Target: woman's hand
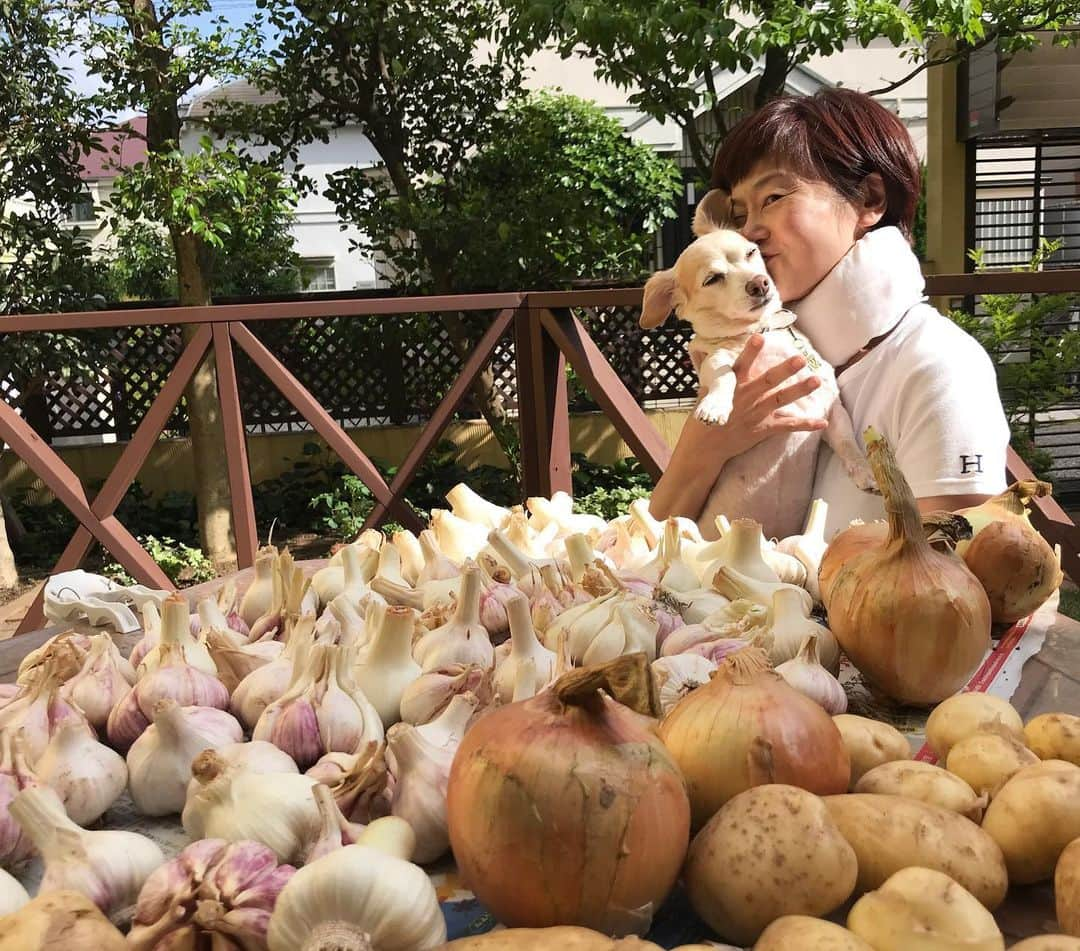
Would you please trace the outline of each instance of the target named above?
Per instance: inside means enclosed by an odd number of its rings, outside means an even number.
[[[704,424],[691,415],[685,424],[667,470],[651,496],[650,511],[655,518],[683,515],[697,520],[723,464],[773,435],[798,431],[815,431],[826,428],[827,420],[794,416],[782,412],[785,407],[818,388],[822,383],[815,375],[793,383],[786,383],[806,366],[806,360],[798,355],[770,368],[755,372],[755,364],[764,344],[764,337],[754,333],[733,365],[736,382],[731,413],[726,423],[718,426]]]

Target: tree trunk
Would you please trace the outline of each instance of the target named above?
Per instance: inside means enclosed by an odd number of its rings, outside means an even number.
[[[19,581],[19,576],[13,553],[9,544],[6,523],[3,512],[3,506],[0,506],[0,589],[15,587]]]
[[[231,515],[231,498],[226,460],[226,449],[214,357],[212,349],[194,374],[186,390],[191,444],[194,459],[195,483],[201,545],[220,574],[235,571],[237,562]],[[200,252],[199,239],[193,235],[174,231],[172,237],[176,255],[179,301],[182,306],[208,306],[211,302],[206,262]],[[183,325],[183,339],[187,342],[195,333],[196,325]]]
[[[760,108],[771,99],[782,94],[784,90],[787,76],[791,68],[786,50],[778,47],[770,47],[766,50],[765,59],[765,67],[756,88],[754,106],[755,110]]]

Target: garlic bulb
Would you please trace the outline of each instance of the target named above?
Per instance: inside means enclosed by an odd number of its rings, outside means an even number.
[[[508,520],[511,514],[509,510],[488,501],[475,492],[464,483],[458,483],[445,494],[454,515],[467,521],[492,529],[501,528]]]
[[[654,615],[643,602],[624,593],[618,593],[605,602],[603,612],[594,612],[570,627],[568,643],[571,656],[575,663],[586,666],[604,663],[622,655],[643,651],[651,662],[657,654],[656,639],[659,627]],[[599,623],[590,623],[595,617]]]
[[[0,916],[12,914],[30,902],[30,897],[21,883],[6,871],[0,868]]]
[[[382,740],[384,733],[381,717],[353,680],[350,668],[353,658],[351,649],[317,644],[310,649],[304,666],[297,669],[288,689],[282,697],[266,707],[255,726],[252,738],[270,741],[290,755],[301,769],[306,769],[328,751],[351,752],[368,740]]]
[[[506,569],[499,568],[495,577],[486,568],[480,565],[481,587],[479,605],[479,621],[488,633],[493,644],[502,643],[507,637],[509,630],[507,611],[507,603],[519,593],[516,587],[508,583],[509,575]]]
[[[331,601],[319,621],[330,613],[342,628],[342,640],[352,646],[363,647],[366,643],[366,616],[373,598],[376,605],[385,607],[386,603],[382,597],[370,592],[357,606],[346,596],[340,595]]]
[[[426,634],[414,648],[414,658],[426,673],[451,664],[477,664],[485,668],[492,667],[494,660],[494,650],[487,632],[479,620],[480,577],[478,565],[469,560],[463,567],[460,592],[454,616],[450,622]]]
[[[280,865],[272,850],[254,841],[228,842],[222,839],[204,839],[187,846],[171,861],[161,866],[150,875],[139,893],[132,928],[126,946],[133,951],[206,947],[215,951],[252,951],[264,948],[270,916],[279,893],[296,871],[291,865]]]
[[[597,545],[618,569],[624,571],[637,571],[650,561],[653,551],[643,535],[632,533],[630,526],[634,521],[631,516],[616,520],[614,540],[610,547],[604,548],[602,541]]]
[[[158,816],[182,812],[188,784],[192,777],[191,764],[202,751],[241,741],[243,733],[240,724],[227,712],[212,708],[192,706],[182,707],[170,698],[158,701],[153,710],[153,722],[133,744],[127,755],[131,796],[138,810],[145,815]]]
[[[408,583],[402,574],[400,554],[394,545],[383,545],[379,552],[379,558],[376,576],[396,584],[407,587]]]
[[[123,758],[113,750],[98,742],[77,724],[66,722],[53,737],[35,766],[38,779],[52,788],[59,796],[70,819],[81,826],[90,825],[101,817],[122,793],[127,785],[128,771]]]
[[[747,599],[735,599],[709,616],[702,622],[702,626],[720,636],[728,637],[747,636],[757,629],[766,627],[769,619],[769,608]],[[671,638],[677,637],[682,632],[676,632]]]
[[[229,629],[211,628],[204,632],[205,642],[217,669],[217,676],[231,694],[248,674],[278,658],[286,646],[283,642],[273,639],[273,632],[268,632],[258,640],[250,642]]]
[[[403,724],[395,725],[387,734],[387,760],[395,781],[391,805],[392,814],[407,821],[417,837],[413,860],[419,863],[433,861],[449,849],[446,806],[446,787],[453,758],[477,705],[476,698],[468,694],[457,695],[438,718],[420,727]]]
[[[811,504],[803,534],[780,540],[777,544],[777,551],[793,556],[804,565],[806,572],[805,586],[816,602],[822,601],[818,581],[818,574],[822,558],[827,547],[824,533],[827,513],[827,503],[822,499],[815,499]]]
[[[802,604],[804,616],[809,614],[813,606],[812,598],[806,590],[797,586],[778,583],[768,583],[742,574],[735,569],[722,566],[715,571],[710,580],[714,590],[731,600],[746,599],[768,607],[772,602],[773,594],[779,590],[789,590],[797,593],[799,600]]]
[[[690,625],[699,624],[709,616],[730,603],[729,599],[710,589],[698,587],[681,591],[676,594],[668,592],[664,598],[665,602],[675,607],[685,624]]]
[[[266,707],[281,697],[289,687],[295,670],[302,669],[315,634],[315,624],[309,619],[303,619],[293,630],[292,634],[283,651],[276,659],[254,670],[240,681],[232,693],[229,709],[248,730],[253,729]]]
[[[415,585],[425,564],[425,558],[417,536],[407,529],[393,533],[392,542],[398,552],[401,573],[407,585]]]
[[[435,533],[429,528],[420,533],[418,541],[425,560],[416,583],[417,587],[422,587],[431,582],[452,579],[459,577],[461,573],[460,565],[447,557],[440,548]]]
[[[704,547],[697,553],[704,579],[710,579],[721,566],[733,569],[741,575],[766,584],[776,584],[782,581],[764,558],[764,550],[767,546],[760,523],[752,519],[741,518],[735,520],[722,532],[719,540]]]
[[[230,767],[215,751],[203,751],[192,764],[192,774],[199,784],[184,806],[181,820],[185,831],[194,838],[222,838],[230,841],[253,840],[270,847],[281,862],[296,862],[302,858],[304,850],[319,828],[319,815],[312,790],[317,781],[297,773],[261,774]]]
[[[555,653],[542,645],[536,635],[531,619],[528,600],[519,593],[509,602],[508,609],[510,633],[509,649],[496,665],[494,682],[497,693],[503,702],[510,702],[513,698],[520,665],[529,660],[533,663],[534,691],[551,681],[554,671],[556,657]]]
[[[425,951],[442,947],[446,939],[445,920],[429,875],[402,856],[406,845],[397,846],[397,852],[386,851],[385,837],[366,845],[352,845],[335,850],[296,872],[279,895],[269,924],[268,951],[297,951],[301,949],[333,948],[342,951],[373,949],[380,951]]]
[[[274,546],[263,546],[257,554],[254,569],[254,577],[241,599],[239,613],[246,624],[251,628],[257,620],[268,612],[274,599],[274,577],[277,570],[278,551]]]
[[[225,766],[240,771],[261,774],[288,773],[299,773],[298,768],[292,758],[272,744],[264,741],[253,740],[246,742],[227,743],[216,748],[215,753]],[[188,782],[185,802],[198,791],[201,785],[192,775]],[[192,773],[189,765],[188,774]]]
[[[410,607],[387,607],[378,630],[360,656],[353,670],[356,683],[377,711],[385,729],[401,719],[400,705],[403,691],[421,675],[421,668],[412,658],[412,635],[416,620],[416,613]]]
[[[188,605],[182,595],[170,595],[165,601],[162,607],[161,639],[158,644],[149,650],[138,665],[136,673],[140,677],[159,668],[167,645],[175,645],[188,664],[210,675],[216,675],[216,667],[204,640],[193,637],[190,630]]]
[[[31,787],[18,794],[10,805],[11,813],[44,858],[44,871],[38,894],[67,889],[78,891],[89,898],[116,923],[129,921],[139,891],[150,874],[165,861],[161,850],[151,839],[126,831],[86,831],[68,818],[57,794],[47,787]]]
[[[312,578],[312,588],[317,594],[321,603],[325,605],[344,594],[351,600],[357,602],[368,592],[368,584],[374,576],[378,565],[378,549],[362,542],[357,542],[343,547],[335,558],[341,558],[338,564],[333,563],[317,572]]]
[[[320,817],[320,825],[317,832],[305,847],[303,860],[303,864],[308,864],[331,852],[356,842],[365,826],[350,822],[343,816],[330,789],[325,784],[317,784],[312,789]]]
[[[357,822],[368,822],[390,814],[393,780],[389,774],[385,756],[385,743],[370,742],[356,754],[340,753],[327,753],[306,774],[329,788],[339,808],[346,817]]]
[[[606,528],[606,522],[598,516],[573,512],[573,499],[568,493],[560,491],[553,493],[550,499],[542,497],[531,497],[526,500],[526,506],[532,515],[538,529],[543,530],[547,524],[553,522],[558,525],[560,533],[564,536],[575,533],[585,534],[593,538],[598,537]]]
[[[770,662],[775,666],[793,658],[799,651],[806,637],[815,637],[820,663],[835,675],[839,671],[840,651],[838,643],[833,635],[827,628],[807,617],[803,609],[806,605],[799,596],[792,592],[796,589],[780,588],[774,592],[767,623],[772,640],[768,650]]]
[[[152,600],[147,600],[140,610],[142,621],[143,636],[132,650],[129,656],[129,662],[133,668],[137,668],[146,654],[160,643],[162,628],[162,623],[157,604]]]
[[[462,563],[468,559],[473,559],[487,544],[488,529],[486,525],[476,524],[460,518],[449,511],[440,509],[432,509],[430,515],[431,527],[435,534],[440,547],[447,557],[456,562]]]
[[[808,576],[805,566],[796,558],[778,550],[772,542],[767,542],[762,551],[762,556],[767,565],[777,576],[782,583],[792,584],[806,589]]]
[[[477,697],[482,708],[490,704],[495,695],[493,683],[493,672],[478,665],[453,664],[422,675],[408,686],[402,694],[401,707],[401,717],[403,721],[415,725],[426,723],[438,716],[456,695],[469,692]]]
[[[46,663],[38,682],[21,688],[17,696],[0,709],[0,731],[22,731],[31,761],[39,758],[52,737],[64,723],[70,721],[76,724],[89,736],[94,737],[94,731],[79,708],[63,699],[60,693],[62,686],[54,671],[58,661],[51,657]]]
[[[707,658],[694,654],[681,654],[674,656],[662,657],[653,662],[651,666],[657,685],[661,709],[665,715],[690,691],[708,682],[712,672],[717,669],[717,664]]]
[[[23,789],[42,784],[27,760],[26,745],[21,733],[0,732],[0,865],[11,869],[32,855],[34,850],[33,843],[10,814],[9,804]]]
[[[163,649],[159,657],[159,666],[142,677],[111,711],[107,723],[107,734],[110,745],[124,753],[150,724],[154,708],[160,700],[171,699],[182,706],[203,706],[225,710],[229,704],[228,692],[220,680],[187,663],[178,646],[170,643],[161,645]]]
[[[814,634],[807,634],[796,656],[778,665],[775,670],[794,688],[816,702],[831,715],[837,715],[845,713],[847,709],[847,697],[842,685],[820,662],[818,651],[819,644],[818,639]]]
[[[686,561],[682,552],[679,522],[676,518],[669,518],[664,525],[664,531],[656,550],[654,559],[640,569],[637,574],[666,591],[677,593],[701,588],[701,580],[698,574]]]
[[[130,663],[124,659],[108,634],[99,634],[91,638],[90,647],[83,665],[79,672],[61,687],[60,696],[81,709],[90,724],[98,731],[104,730],[109,713],[113,707],[135,682],[135,672]]]
[[[63,684],[78,674],[84,664],[89,649],[85,636],[70,633],[53,636],[42,648],[34,652],[35,661],[21,669],[16,679],[16,686],[30,686],[38,684],[47,669],[58,683]]]
[[[91,636],[73,631],[66,631],[48,638],[42,645],[30,652],[20,661],[17,672],[16,682],[20,684],[33,682],[37,675],[37,669],[41,667],[47,659],[55,654],[55,649],[62,644],[67,644],[78,654],[84,655],[89,651]]]

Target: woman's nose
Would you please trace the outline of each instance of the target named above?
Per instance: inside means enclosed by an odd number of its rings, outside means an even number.
[[[748,212],[744,223],[740,229],[740,234],[748,240],[759,244],[766,236],[765,229],[759,217],[754,216]]]

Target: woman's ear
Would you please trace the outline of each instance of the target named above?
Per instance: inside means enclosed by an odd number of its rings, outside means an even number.
[[[701,237],[712,232],[726,228],[730,219],[730,195],[722,189],[712,189],[705,194],[697,204],[692,224],[692,231],[696,237]]]
[[[887,209],[887,196],[882,176],[877,172],[872,172],[863,181],[863,197],[860,205],[857,226],[862,233],[867,232],[877,225],[884,216]]]

